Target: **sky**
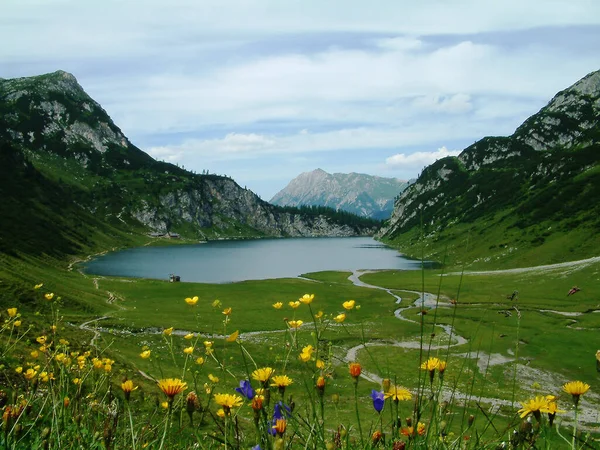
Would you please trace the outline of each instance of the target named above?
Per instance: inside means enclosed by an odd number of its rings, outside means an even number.
[[[486,135],[510,135],[526,118],[540,110],[555,94],[600,67],[600,0],[317,0],[1,0],[0,13],[0,78],[14,78],[64,70],[73,74],[89,95],[99,102],[134,145],[155,157],[200,173],[204,171],[229,176],[267,201],[300,173],[320,168],[331,173],[357,172],[406,180],[417,176],[424,167],[439,158],[455,154]]]

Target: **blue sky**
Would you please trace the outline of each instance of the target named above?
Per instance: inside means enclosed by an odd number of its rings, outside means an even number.
[[[437,158],[456,153],[485,135],[507,135],[560,91],[600,66],[600,2],[593,0],[458,0],[418,1],[206,0],[144,1],[120,0],[4,0],[0,6],[0,42],[11,44],[0,46],[0,78],[36,75],[61,69],[73,73],[87,92],[100,103],[133,143],[153,156],[195,171],[226,174],[267,200],[301,172],[321,168],[329,172],[359,172],[408,180]]]

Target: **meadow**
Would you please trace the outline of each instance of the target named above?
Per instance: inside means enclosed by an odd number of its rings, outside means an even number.
[[[4,448],[328,448],[599,448],[598,413],[597,331],[600,324],[600,263],[594,260],[575,265],[532,270],[475,273],[441,270],[367,272],[353,275],[366,285],[354,285],[348,272],[305,273],[301,278],[252,281],[227,284],[173,283],[154,280],[99,277],[79,273],[75,266],[50,269],[37,261],[10,262],[27,265],[28,286],[15,266],[0,287],[4,299],[14,297],[15,303],[4,305],[1,337],[3,430],[0,442]],[[573,285],[581,290],[567,297]]]

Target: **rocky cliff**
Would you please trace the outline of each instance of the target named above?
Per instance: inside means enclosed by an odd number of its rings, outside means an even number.
[[[355,173],[346,174],[340,173],[330,174],[320,169],[314,171],[302,173],[291,181],[288,185],[271,199],[270,203],[283,206],[294,206],[309,205],[324,206],[375,219],[388,219],[392,212],[395,198],[410,184],[402,180]]]
[[[266,236],[347,236],[373,233],[372,227],[351,224],[329,217],[316,217],[282,212],[226,177],[194,174],[171,164],[157,161],[132,144],[110,118],[104,109],[87,94],[71,74],[60,71],[51,74],[18,79],[0,80],[0,148],[7,161],[27,169],[14,171],[15,176],[0,180],[0,189],[5,197],[4,205],[11,204],[10,218],[18,224],[23,216],[36,217],[46,211],[48,217],[57,214],[46,206],[54,201],[46,196],[53,191],[53,198],[62,197],[64,212],[70,219],[53,221],[61,224],[53,230],[55,235],[65,237],[66,241],[81,241],[76,224],[81,216],[98,223],[92,228],[110,227],[111,233],[155,231],[173,231],[195,238]],[[10,248],[18,236],[0,231],[1,248]],[[20,195],[17,186],[26,186],[26,195]],[[16,214],[14,210],[22,210],[23,214]]]
[[[429,240],[427,245],[440,246],[453,238],[458,246],[457,236],[471,230],[471,239],[492,239],[490,247],[519,248],[538,246],[558,235],[582,230],[595,236],[600,228],[600,205],[597,200],[600,196],[600,71],[591,73],[577,83],[556,95],[547,105],[517,128],[513,135],[506,137],[486,137],[468,147],[457,157],[450,157],[439,160],[425,169],[414,184],[404,191],[396,201],[392,217],[379,233],[380,238],[394,240],[409,247],[415,243],[415,228]]]

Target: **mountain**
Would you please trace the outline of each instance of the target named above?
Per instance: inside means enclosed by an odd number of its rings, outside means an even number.
[[[374,222],[342,218],[332,211],[319,214],[304,214],[298,211],[286,212],[262,200],[227,177],[195,174],[168,163],[156,161],[129,141],[100,105],[88,96],[72,74],[60,71],[51,74],[17,79],[0,79],[0,233],[0,252],[58,255],[78,253],[102,243],[126,244],[134,240],[134,236],[152,231],[173,232],[195,239],[260,236],[344,236],[374,233]]]
[[[341,173],[330,174],[320,169],[314,171],[302,173],[291,181],[288,185],[271,199],[270,203],[282,206],[297,206],[306,205],[325,206],[359,215],[376,219],[385,219],[389,218],[393,209],[394,199],[408,186],[408,182],[392,178],[388,178],[356,173],[345,174]]]
[[[600,70],[590,74],[558,94],[536,114],[530,117],[509,137],[485,137],[462,151],[458,156],[444,158],[427,167],[413,184],[396,199],[393,215],[377,235],[382,239],[394,243],[409,254],[442,259],[445,253],[459,252],[463,262],[470,260],[482,264],[492,261],[508,265],[525,264],[530,260],[540,263],[552,263],[600,254],[600,96]]]

